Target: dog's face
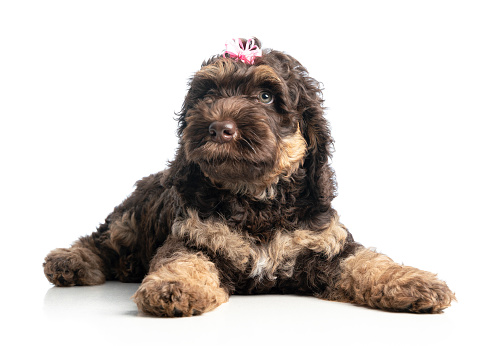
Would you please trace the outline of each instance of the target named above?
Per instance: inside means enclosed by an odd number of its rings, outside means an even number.
[[[322,115],[321,94],[317,82],[308,76],[305,69],[293,58],[288,55],[274,51],[264,51],[263,56],[256,59],[253,65],[222,56],[217,56],[204,63],[201,69],[194,75],[179,119],[181,144],[187,160],[198,165],[203,173],[214,182],[246,189],[250,185],[265,188],[275,183],[282,178],[288,178],[298,171],[304,165],[307,155],[325,155],[327,162],[328,146],[331,141],[325,121]]]
[[[182,138],[185,145],[188,160],[197,163],[206,175],[216,181],[241,182],[257,182],[274,178],[283,173],[289,175],[303,160],[306,150],[306,144],[300,132],[297,114],[285,108],[289,97],[285,83],[269,65],[248,65],[229,58],[222,58],[202,68],[192,80],[190,93],[195,100],[187,111],[185,119],[186,125]]]

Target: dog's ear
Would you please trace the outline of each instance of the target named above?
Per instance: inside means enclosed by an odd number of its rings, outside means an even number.
[[[337,184],[334,170],[330,167],[328,162],[331,157],[334,150],[334,141],[331,135],[328,123],[324,116],[324,112],[322,94],[319,83],[314,79],[308,76],[307,71],[300,65],[301,68],[296,68],[296,73],[300,74],[301,80],[298,95],[298,111],[301,112],[300,124],[303,135],[308,145],[308,153],[303,166],[307,169],[309,183],[313,188],[314,192],[321,208],[330,209],[332,199],[337,196]]]
[[[267,63],[272,66],[285,82],[288,90],[289,99],[284,103],[288,103],[287,112],[296,112],[302,133],[308,145],[307,156],[304,163],[307,174],[309,187],[322,208],[329,208],[331,201],[337,194],[337,185],[334,171],[329,165],[328,161],[334,150],[334,141],[331,135],[328,123],[324,116],[322,92],[320,83],[311,77],[305,67],[298,61],[289,55],[275,51],[268,51],[264,56]]]

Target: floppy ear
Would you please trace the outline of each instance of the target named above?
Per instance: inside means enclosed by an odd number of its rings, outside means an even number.
[[[307,171],[308,187],[315,201],[317,201],[321,210],[329,209],[333,198],[337,196],[337,185],[334,170],[329,166],[328,161],[334,150],[334,141],[330,133],[328,123],[324,116],[322,93],[319,82],[309,76],[308,71],[294,58],[286,54],[271,50],[264,55],[268,63],[277,67],[279,75],[286,81],[289,95],[289,112],[296,111],[302,133],[308,145],[308,152],[303,166]]]
[[[322,209],[330,209],[332,199],[337,196],[337,184],[334,169],[330,166],[328,161],[334,150],[334,141],[330,133],[328,123],[324,116],[324,109],[322,106],[322,93],[318,86],[318,82],[309,77],[304,78],[305,87],[302,91],[300,96],[303,108],[301,121],[302,131],[304,137],[308,144],[308,153],[303,166],[307,169],[307,176],[310,184]]]

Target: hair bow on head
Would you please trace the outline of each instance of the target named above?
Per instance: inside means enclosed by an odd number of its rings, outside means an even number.
[[[232,39],[226,43],[226,49],[224,53],[228,54],[230,58],[235,58],[236,60],[240,60],[245,63],[250,65],[254,64],[255,57],[262,57],[262,51],[255,43],[254,39],[248,39],[245,46],[241,39]]]

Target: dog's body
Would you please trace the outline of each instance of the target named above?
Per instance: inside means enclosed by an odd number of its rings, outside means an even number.
[[[398,265],[385,256],[359,245],[340,221],[331,203],[336,194],[334,172],[328,165],[332,140],[324,117],[319,85],[297,60],[281,52],[268,50],[250,63],[224,54],[207,60],[192,79],[179,119],[180,146],[169,168],[139,181],[133,194],[114,210],[96,232],[80,239],[70,248],[53,250],[45,259],[44,270],[49,281],[59,286],[94,285],[110,280],[142,283],[134,297],[141,311],[160,316],[189,316],[209,311],[228,300],[229,295],[272,292],[314,295],[324,299],[348,302],[394,311],[439,312],[449,306],[455,295],[433,274],[410,267]]]

